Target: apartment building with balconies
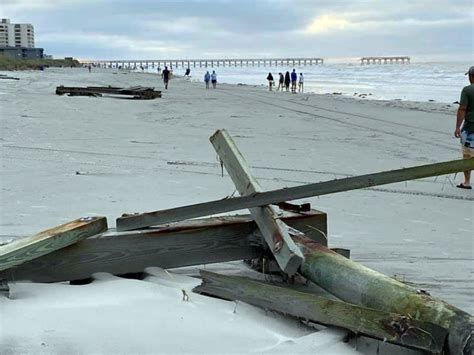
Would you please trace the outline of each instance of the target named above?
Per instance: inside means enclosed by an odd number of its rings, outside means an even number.
[[[3,18],[5,19],[1,19],[0,26],[0,47],[12,47],[31,48],[35,48],[34,37],[34,27],[30,24],[17,24],[11,23],[9,19]]]

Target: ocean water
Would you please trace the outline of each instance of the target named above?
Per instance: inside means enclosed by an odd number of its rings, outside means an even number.
[[[295,68],[298,73],[302,72],[305,78],[305,92],[311,92],[321,94],[337,92],[349,96],[356,96],[362,94],[367,94],[366,99],[395,99],[425,102],[431,100],[444,103],[452,103],[459,100],[461,89],[468,84],[468,78],[464,74],[473,63],[465,62],[443,62],[421,63],[412,62],[411,64],[399,64],[361,65],[357,63],[351,64],[329,64],[296,67],[290,66],[286,67],[274,66],[227,67],[190,68],[192,80],[202,81],[206,70],[215,70],[218,76],[218,82],[234,84],[261,85],[267,86],[266,77],[270,71],[277,82],[279,72],[285,73]],[[185,68],[174,68],[174,73],[178,75],[184,75]],[[156,72],[156,68],[149,68],[148,72]]]

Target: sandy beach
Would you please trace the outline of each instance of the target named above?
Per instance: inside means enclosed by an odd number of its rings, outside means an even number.
[[[54,95],[56,86],[99,86],[152,86],[164,89],[158,75],[105,70],[88,73],[86,69],[50,69],[43,72],[18,72],[19,81],[3,80],[0,84],[0,139],[1,149],[0,196],[0,242],[28,235],[85,215],[105,215],[113,228],[117,217],[125,213],[150,211],[222,198],[234,194],[234,187],[226,172],[223,177],[214,151],[208,139],[216,129],[225,128],[232,135],[264,189],[273,189],[460,158],[460,147],[453,134],[457,106],[450,104],[368,100],[332,95],[296,94],[267,91],[265,87],[244,85],[218,85],[217,89],[206,90],[203,83],[175,77],[161,99],[143,101],[101,97],[71,97]],[[409,283],[449,302],[472,314],[474,310],[474,251],[473,247],[474,193],[454,187],[461,178],[459,174],[402,183],[303,200],[328,214],[329,246],[351,248],[351,257],[369,267]]]

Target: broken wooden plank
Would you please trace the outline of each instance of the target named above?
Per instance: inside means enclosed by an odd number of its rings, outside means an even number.
[[[398,314],[381,311],[347,303],[342,301],[314,295],[276,286],[242,277],[221,275],[200,270],[203,283],[192,291],[232,300],[237,300],[299,318],[319,323],[348,329],[357,334],[361,334],[403,346],[428,351],[434,353],[441,353],[448,333],[443,327],[427,322],[421,321]]]
[[[471,315],[441,300],[435,298],[426,293],[413,288],[396,280],[348,259],[312,240],[302,234],[293,236],[293,239],[302,250],[305,257],[305,261],[300,268],[300,273],[305,277],[335,296],[346,302],[387,312],[395,313],[425,322],[436,324],[448,330],[448,347],[451,354],[462,354],[468,345],[473,325],[473,320]]]
[[[340,179],[262,192],[252,195],[212,201],[158,211],[144,213],[132,216],[118,218],[116,222],[118,230],[129,230],[194,218],[215,214],[294,200],[353,190],[411,180],[454,173],[469,170],[474,170],[474,158],[470,158],[412,167]]]
[[[105,217],[84,217],[44,231],[30,237],[20,239],[0,247],[0,271],[16,267],[26,262],[40,257],[66,247],[88,237],[107,231],[107,222]]]
[[[111,230],[97,237],[89,238],[70,246],[31,261],[12,269],[0,271],[0,279],[13,280],[30,280],[36,282],[53,282],[86,279],[96,272],[107,272],[117,275],[142,272],[146,267],[155,266],[170,268],[249,259],[260,257],[265,253],[263,239],[258,228],[250,215],[216,217],[186,221],[159,228],[127,232],[116,232]],[[304,232],[311,238],[325,245],[327,240],[320,232],[327,233],[326,213],[313,210],[305,214],[285,213],[282,217],[285,223]]]
[[[282,271],[290,275],[295,274],[303,261],[304,257],[299,249],[291,239],[288,227],[279,219],[279,210],[274,206],[266,206],[250,208],[250,212],[262,233],[263,237],[274,256]],[[263,191],[255,178],[251,175],[249,167],[247,163],[230,136],[225,130],[218,130],[210,139],[213,146],[219,156],[236,187],[238,191],[242,196],[255,194]]]

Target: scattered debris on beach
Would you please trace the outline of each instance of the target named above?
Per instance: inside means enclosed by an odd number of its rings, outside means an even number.
[[[42,232],[33,236],[20,239],[0,247],[0,292],[9,296],[8,282],[22,280],[45,283],[68,281],[73,284],[86,283],[94,273],[105,272],[115,275],[141,275],[148,266],[170,268],[240,260],[252,260],[251,265],[262,265],[258,270],[265,274],[272,272],[281,276],[281,285],[259,281],[248,278],[201,272],[202,283],[193,292],[225,299],[245,302],[265,309],[269,309],[298,318],[330,326],[342,327],[352,332],[405,347],[434,353],[467,354],[470,349],[472,316],[461,310],[420,290],[375,271],[349,259],[350,253],[345,249],[328,247],[326,213],[312,209],[309,204],[297,205],[286,202],[303,198],[353,190],[474,169],[474,159],[463,159],[351,177],[264,192],[230,135],[224,130],[218,130],[209,138],[241,197],[234,197],[165,210],[143,213],[124,214],[116,220],[117,230],[108,229],[106,217],[85,217]],[[248,208],[251,215],[207,217],[214,214]],[[326,292],[315,294],[305,289],[309,285],[318,286]],[[189,301],[189,294],[182,288],[182,301]]]
[[[134,99],[141,99],[145,100],[150,99],[161,98],[162,96],[161,91],[156,91],[151,87],[133,86],[135,87],[124,88],[108,86],[104,87],[95,87],[91,86],[85,87],[72,87],[58,86],[56,89],[56,94],[61,95],[68,94],[68,96],[83,96],[100,97],[104,94],[115,96],[115,95],[126,96],[130,97]]]
[[[16,80],[20,80],[20,78],[14,77],[9,76],[4,74],[0,74],[0,79]]]

